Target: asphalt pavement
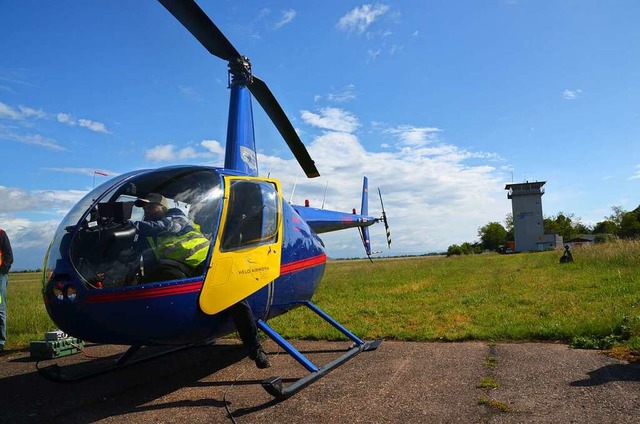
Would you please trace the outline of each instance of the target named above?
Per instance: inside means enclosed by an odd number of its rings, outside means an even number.
[[[261,371],[243,355],[241,345],[236,340],[225,340],[214,345],[183,350],[93,378],[70,383],[55,383],[42,378],[36,369],[56,363],[68,367],[63,370],[68,375],[98,368],[110,362],[126,349],[122,346],[88,345],[84,353],[37,363],[30,358],[29,352],[13,352],[0,358],[0,422],[15,423],[55,422],[60,423],[200,423],[536,423],[636,423],[640,422],[640,362],[631,364],[608,357],[598,351],[571,349],[563,344],[524,343],[515,344],[476,342],[454,343],[417,343],[386,341],[375,351],[363,352],[290,398],[278,402],[261,388],[261,381],[272,376],[280,376],[286,385],[306,375],[306,370],[269,340],[265,343],[273,367]],[[298,341],[293,343],[319,367],[340,355],[349,347],[349,342],[322,342]]]

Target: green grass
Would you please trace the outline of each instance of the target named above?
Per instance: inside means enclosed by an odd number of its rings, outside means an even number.
[[[553,340],[569,342],[574,339],[599,340],[606,338],[640,348],[640,242],[617,242],[574,250],[575,263],[558,264],[562,252],[549,252],[508,255],[488,254],[457,257],[427,257],[375,260],[373,264],[367,261],[329,261],[323,281],[314,297],[314,302],[361,338],[370,339],[379,338],[418,341],[492,340],[497,341]],[[9,316],[8,348],[26,346],[30,340],[40,339],[43,332],[54,328],[45,312],[40,293],[39,274],[11,274],[9,278],[8,300]],[[300,308],[269,322],[286,338],[327,339],[344,339],[339,333],[308,310]]]
[[[7,291],[7,335],[6,348],[10,349],[25,348],[32,340],[42,340],[44,332],[54,329],[55,325],[47,315],[41,295],[41,273],[10,273]]]
[[[631,332],[638,335],[640,310],[640,242],[620,242],[576,249],[573,264],[559,264],[560,251],[509,255],[488,254],[453,257],[428,257],[401,259],[379,259],[372,264],[367,261],[335,261],[328,264],[324,279],[314,298],[316,303],[352,331],[366,339],[381,338],[418,341],[499,340],[553,340],[568,341],[578,336],[605,336],[620,333],[626,323],[633,322]],[[302,310],[296,310],[271,322],[288,338],[340,338],[336,331],[318,323],[317,318]]]

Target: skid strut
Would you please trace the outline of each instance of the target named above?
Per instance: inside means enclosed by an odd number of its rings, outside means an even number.
[[[293,395],[316,380],[322,377],[354,356],[363,351],[375,350],[382,342],[382,340],[368,341],[364,341],[360,339],[311,302],[307,301],[302,304],[315,313],[343,334],[354,342],[353,346],[345,353],[332,361],[319,368],[274,330],[265,322],[261,320],[257,321],[257,326],[298,362],[310,372],[308,374],[286,387],[283,386],[281,377],[271,377],[265,380],[261,383],[264,389],[274,397],[283,399]]]

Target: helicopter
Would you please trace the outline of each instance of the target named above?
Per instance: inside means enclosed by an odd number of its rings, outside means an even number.
[[[313,303],[311,299],[323,276],[327,259],[326,247],[317,234],[358,227],[367,257],[372,258],[368,227],[381,221],[385,225],[389,247],[391,242],[388,223],[380,191],[382,217],[370,216],[368,212],[368,179],[363,179],[361,211],[341,212],[289,204],[285,199],[278,179],[259,177],[253,125],[252,97],[265,110],[308,178],[320,176],[316,166],[285,113],[265,83],[252,73],[250,59],[241,55],[194,0],[158,0],[212,55],[228,62],[230,98],[224,168],[186,165],[134,171],[115,177],[93,189],[72,208],[60,223],[45,256],[42,293],[48,314],[64,333],[85,341],[131,346],[106,369],[77,376],[67,375],[57,364],[38,369],[44,377],[57,381],[72,381],[135,363],[134,356],[142,346],[187,347],[210,343],[236,330],[227,308],[246,299],[251,308],[257,327],[307,370],[307,375],[283,388],[281,377],[271,377],[261,384],[274,397],[287,398],[359,353],[376,349],[382,340],[363,341]],[[160,195],[169,207],[187,218],[207,240],[206,258],[195,272],[180,276],[159,276],[149,272],[149,252],[137,250],[141,236],[134,223],[143,220],[144,214],[140,199]],[[267,324],[268,320],[302,306],[313,312],[353,342],[352,347],[336,359],[319,368]]]

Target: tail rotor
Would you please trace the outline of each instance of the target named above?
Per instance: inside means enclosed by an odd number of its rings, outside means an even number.
[[[392,247],[391,246],[391,236],[387,218],[384,206],[380,189],[378,187],[378,191],[381,204],[382,214],[380,220],[382,220],[384,224],[386,233],[388,248]]]
[[[381,253],[381,251],[373,251],[372,252],[368,226],[363,226],[359,228],[362,241],[367,256],[371,261],[371,256],[375,254]],[[372,223],[382,221],[384,224],[387,238],[387,242],[389,249],[391,246],[391,239],[390,230],[384,206],[380,189],[378,187],[378,192],[381,204],[382,212],[382,216],[379,218],[375,218]],[[368,216],[368,180],[366,176],[363,179],[361,214],[363,216]]]

